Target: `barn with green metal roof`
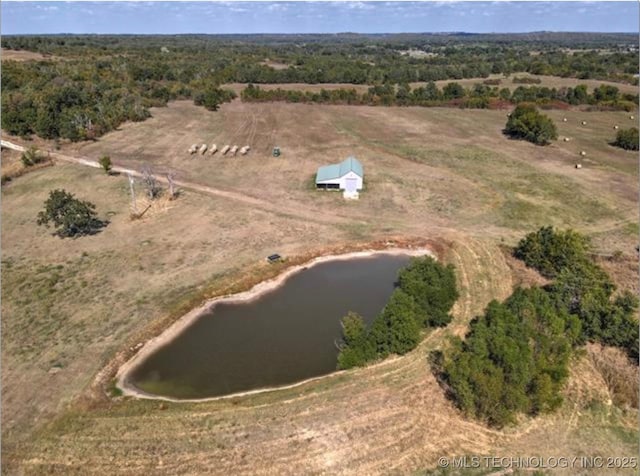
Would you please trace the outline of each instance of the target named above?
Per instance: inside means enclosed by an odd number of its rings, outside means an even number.
[[[341,163],[323,166],[318,168],[316,176],[316,188],[324,190],[341,190],[345,191],[345,197],[349,194],[357,196],[357,192],[363,188],[364,173],[362,164],[354,157],[350,156]]]

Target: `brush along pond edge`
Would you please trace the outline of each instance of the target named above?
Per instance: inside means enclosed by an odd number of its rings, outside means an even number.
[[[132,397],[147,399],[190,403],[212,401],[269,392],[297,387],[316,380],[327,378],[340,374],[346,371],[337,371],[324,375],[303,380],[292,384],[262,388],[220,396],[191,399],[182,399],[152,394],[145,392],[131,384],[129,377],[147,358],[160,348],[167,345],[204,314],[209,313],[219,303],[230,303],[251,302],[280,287],[293,275],[316,265],[332,261],[338,261],[369,257],[383,254],[392,255],[402,255],[414,257],[427,255],[437,259],[434,252],[427,248],[410,249],[406,248],[390,248],[382,250],[369,250],[333,255],[320,256],[300,265],[289,268],[274,278],[260,282],[248,290],[240,293],[215,297],[184,315],[158,336],[147,341],[136,354],[119,368],[116,377],[116,387],[122,391],[122,395]]]

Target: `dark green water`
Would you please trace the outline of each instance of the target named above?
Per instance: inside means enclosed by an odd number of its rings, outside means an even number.
[[[268,387],[290,384],[306,379],[331,373],[335,370],[338,352],[335,344],[341,337],[340,319],[350,310],[358,312],[370,323],[384,306],[393,289],[399,269],[408,263],[410,257],[380,254],[370,257],[326,262],[294,274],[280,287],[251,302],[243,303],[220,303],[211,311],[198,319],[170,343],[159,349],[130,375],[128,382],[148,393],[179,398],[205,398]]]

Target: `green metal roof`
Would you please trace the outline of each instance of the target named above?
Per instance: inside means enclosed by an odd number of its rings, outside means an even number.
[[[339,178],[352,171],[364,179],[363,169],[362,165],[355,157],[351,156],[341,163],[324,166],[319,167],[316,176],[316,182],[320,182]]]

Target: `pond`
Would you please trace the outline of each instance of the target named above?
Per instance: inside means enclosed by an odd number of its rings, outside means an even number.
[[[132,370],[125,380],[125,385],[149,394],[182,399],[192,399],[214,397],[247,391],[291,384],[336,371],[338,351],[336,345],[341,336],[341,318],[349,311],[359,312],[369,324],[381,310],[392,293],[399,269],[409,262],[410,256],[403,254],[389,254],[381,253],[370,256],[326,261],[301,270],[288,277],[282,285],[252,300],[243,302],[218,302],[204,314],[198,317],[176,337],[152,353]]]

